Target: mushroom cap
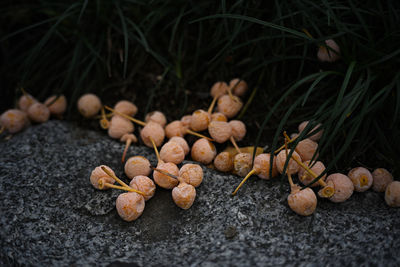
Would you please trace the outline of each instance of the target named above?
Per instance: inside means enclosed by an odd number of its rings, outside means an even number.
[[[234,172],[238,175],[242,177],[246,176],[251,170],[252,168],[252,155],[249,153],[240,153],[234,156]]]
[[[192,205],[194,201],[196,196],[196,192],[195,187],[189,184],[182,182],[172,190],[172,196],[173,200],[177,206],[183,209],[189,209]]]
[[[268,180],[271,178],[270,175],[271,164],[270,163],[270,154],[268,153],[263,153],[258,155],[257,155],[254,160],[254,164],[253,168],[256,172],[256,173],[260,178]],[[272,177],[275,177],[278,173],[278,171],[276,165],[276,161],[274,158],[272,168]]]
[[[155,122],[159,124],[163,127],[165,127],[167,120],[165,116],[162,112],[158,111],[152,111],[146,115],[145,120],[147,122],[151,121]]]
[[[223,114],[219,112],[215,112],[211,114],[211,122],[214,121],[219,121],[226,122],[228,121],[226,116]]]
[[[167,175],[161,173],[157,171],[153,171],[153,178],[155,183],[159,186],[166,189],[171,189],[175,187],[179,183],[178,179],[173,178]],[[179,172],[179,168],[173,163],[170,162],[166,163],[162,162],[158,164],[157,168],[166,172],[173,175],[178,176]]]
[[[192,159],[196,161],[204,164],[208,164],[212,162],[215,157],[217,152],[215,146],[211,142],[204,138],[201,138],[196,141],[193,145],[191,151],[191,155]]]
[[[326,169],[324,164],[320,161],[314,162],[312,164],[310,160],[308,160],[304,162],[303,163],[310,168],[313,172],[319,176],[322,172]],[[299,170],[298,177],[301,182],[305,185],[309,185],[315,178],[308,173],[305,169],[301,168]],[[317,181],[310,186],[314,187],[319,185],[319,183]],[[321,177],[321,178],[323,181],[325,180],[327,175],[326,174]],[[314,165],[311,167],[309,166]]]
[[[27,113],[29,118],[33,121],[39,123],[47,122],[50,116],[50,112],[47,106],[41,103],[37,102],[30,106]]]
[[[95,116],[100,111],[102,104],[100,98],[93,94],[83,94],[79,99],[77,103],[77,106],[79,111],[84,117],[89,118]]]
[[[15,133],[20,131],[26,126],[29,124],[29,121],[26,113],[20,110],[16,109],[10,109],[6,111],[0,116],[0,124],[11,133]]]
[[[142,175],[143,176],[147,176],[151,173],[150,164],[149,160],[147,158],[140,156],[134,156],[129,158],[126,162],[124,167],[125,173],[128,177],[128,178],[133,179],[134,177]]]
[[[140,131],[141,138],[145,145],[149,147],[153,147],[150,138],[151,137],[154,141],[157,147],[161,146],[164,140],[165,136],[165,132],[163,128],[160,124],[153,122],[148,122],[144,128]]]
[[[190,149],[188,144],[186,140],[182,137],[176,136],[174,136],[169,139],[169,142],[174,142],[180,145],[184,151],[185,155],[187,155],[189,153]]]
[[[116,111],[132,117],[136,115],[138,110],[137,106],[131,102],[126,100],[122,100],[118,102],[117,102],[115,106],[114,105],[114,110],[116,110]]]
[[[317,199],[315,194],[313,190],[309,188],[305,188],[304,190],[296,190],[290,194],[289,193],[288,200],[288,204],[291,209],[298,214],[304,216],[308,216],[314,213],[315,210],[317,205]]]
[[[234,95],[232,99],[231,96],[227,95],[222,95],[218,100],[218,111],[222,113],[228,118],[232,118],[236,116],[241,109],[242,108],[243,104],[240,98]]]
[[[165,129],[165,133],[167,137],[167,138],[171,138],[175,136],[182,137],[186,135],[186,131],[187,127],[181,122],[183,121],[176,120],[166,125]]]
[[[18,105],[19,109],[25,112],[27,112],[30,106],[35,103],[38,102],[32,95],[29,94],[25,95],[25,94],[21,96],[18,101]]]
[[[166,142],[162,147],[160,151],[160,158],[165,162],[171,162],[177,164],[181,163],[184,159],[185,157],[185,153],[182,147],[178,143],[174,142]]]
[[[123,135],[120,139],[121,142],[125,142],[129,140],[129,139],[134,143],[138,142],[137,141],[137,137],[133,134],[131,133],[127,133]]]
[[[129,222],[132,221],[136,220],[137,218],[141,216],[145,207],[145,202],[144,197],[139,194],[135,192],[129,192],[127,193],[123,193],[118,196],[116,200],[116,208],[119,215],[122,219]]]
[[[385,194],[385,202],[391,207],[400,207],[400,182],[398,181],[393,181],[386,187]]]
[[[240,97],[241,96],[243,96],[248,90],[248,86],[246,82],[245,81],[238,78],[234,78],[236,79],[232,79],[229,84],[229,88],[231,89],[233,94]]]
[[[111,120],[110,125],[108,129],[108,134],[111,138],[118,139],[122,138],[123,135],[126,134],[132,133],[134,130],[134,126],[132,122],[127,119],[123,117],[118,115],[114,115]]]
[[[208,130],[210,135],[215,141],[219,143],[223,143],[227,141],[232,135],[232,129],[231,125],[227,122],[219,121],[211,121],[209,125],[208,126]]]
[[[352,182],[354,186],[354,190],[358,192],[363,192],[367,190],[372,186],[373,180],[372,174],[365,168],[363,167],[357,167],[350,170],[347,176],[349,177]]]
[[[304,139],[298,143],[295,149],[298,154],[299,154],[303,161],[307,161],[312,159],[317,150],[318,146],[318,143],[315,142],[310,139]],[[318,156],[317,154],[315,158],[319,157]]]
[[[100,189],[99,185],[99,181],[102,180],[107,183],[114,184],[115,182],[115,180],[102,170],[101,167],[105,167],[109,172],[115,175],[115,174],[111,168],[105,165],[101,165],[97,167],[91,172],[90,181],[91,183],[96,189],[105,190],[109,188],[105,187],[102,189]]]
[[[186,115],[182,117],[180,121],[181,121],[183,126],[189,128],[190,126],[192,115]]]
[[[140,175],[138,175],[133,178],[130,183],[129,186],[136,190],[140,191],[144,193],[143,198],[144,196],[145,201],[147,201],[153,197],[155,193],[156,187],[155,182],[154,184],[153,180],[146,176]]]
[[[335,192],[333,196],[329,198],[331,201],[336,203],[343,202],[350,198],[353,193],[354,189],[354,186],[351,180],[345,175],[339,173],[335,173],[330,175],[329,175],[326,180],[327,184],[329,182],[333,182]]]
[[[46,100],[44,103],[46,106],[51,103],[52,103],[48,108],[51,114],[56,115],[62,115],[66,111],[67,105],[67,101],[65,96],[64,95],[60,95],[58,96],[54,95],[50,97],[46,99]],[[56,100],[55,101],[55,102],[52,101]]]
[[[308,138],[312,140],[313,141],[318,141],[321,137],[323,133],[323,131],[322,129]],[[300,133],[305,129],[309,122],[310,121],[303,121],[298,127],[299,133]],[[321,124],[317,124],[311,131],[308,132],[311,132],[317,129],[321,126]]]
[[[325,42],[326,46],[330,47],[332,50],[325,48],[327,47],[321,46],[319,47],[317,55],[318,59],[323,62],[334,62],[340,59],[341,58],[340,53],[340,48],[336,42],[332,39],[327,39],[329,40],[325,40]]]
[[[211,115],[207,112],[201,109],[197,109],[199,110],[194,111],[192,115],[190,126],[190,128],[194,131],[202,131],[207,129],[209,124],[211,120]]]
[[[242,121],[238,120],[232,120],[228,122],[231,125],[232,129],[232,135],[236,142],[237,141],[241,141],[244,137],[246,134],[246,127],[244,123]]]
[[[227,92],[229,88],[226,82],[221,81],[217,81],[219,82],[214,83],[212,87],[211,88],[210,93],[213,98],[215,97],[219,97],[227,93]]]
[[[286,160],[287,159],[285,150],[283,150],[279,152],[279,153],[276,157],[276,163],[279,173],[282,173],[283,171]],[[291,158],[289,161],[286,171],[286,173],[292,174],[296,174],[299,170],[301,168],[297,163],[296,161],[295,161]],[[292,155],[292,157],[294,157],[300,161],[302,161],[302,160],[299,154],[295,151],[294,151]],[[289,156],[291,150],[289,148],[288,153]]]
[[[376,168],[372,173],[373,178],[373,182],[372,189],[377,192],[384,192],[386,189],[387,185],[393,181],[393,177],[391,173],[385,169],[383,168]]]
[[[216,169],[222,172],[228,172],[232,171],[234,166],[233,159],[232,155],[228,152],[221,152],[215,157],[214,161],[214,165]]]
[[[195,187],[197,187],[202,183],[203,177],[203,170],[201,166],[197,164],[189,164],[191,163],[183,165],[179,171],[179,179],[177,179],[181,182],[184,182],[191,185]]]

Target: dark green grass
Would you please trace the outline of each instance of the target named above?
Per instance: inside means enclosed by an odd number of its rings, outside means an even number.
[[[240,77],[248,82],[250,90],[244,100],[246,104],[239,117],[246,122],[249,131],[243,145],[269,145],[271,151],[283,143],[282,131],[295,132],[300,121],[309,120],[323,125],[324,135],[320,141],[319,152],[329,170],[346,171],[351,167],[362,165],[369,168],[386,167],[399,175],[400,143],[396,139],[400,133],[400,27],[400,5],[398,1],[305,1],[126,1],[41,1],[3,1],[1,8],[1,87],[2,111],[11,107],[20,94],[18,88],[22,86],[41,100],[52,94],[64,93],[68,98],[70,119],[78,119],[75,104],[78,97],[87,92],[95,92],[110,106],[120,99],[130,99],[140,107],[140,118],[148,111],[159,109],[165,112],[170,121],[199,108],[207,108],[212,99],[207,95],[213,82]],[[316,58],[317,47],[330,38],[334,38],[341,48],[342,59],[336,63],[321,63]],[[302,30],[307,29],[313,37],[308,37]]]

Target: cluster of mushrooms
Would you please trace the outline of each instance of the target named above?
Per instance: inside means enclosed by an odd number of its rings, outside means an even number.
[[[53,95],[46,99],[44,103],[41,103],[31,95],[26,92],[23,88],[20,90],[24,93],[18,100],[16,108],[7,110],[0,116],[0,132],[7,131],[11,134],[13,134],[23,130],[31,124],[31,122],[36,123],[43,123],[49,120],[50,116],[61,118],[66,110],[67,106],[67,101],[65,95]]]

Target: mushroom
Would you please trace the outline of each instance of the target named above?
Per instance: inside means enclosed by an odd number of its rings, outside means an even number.
[[[184,182],[180,182],[179,185],[172,189],[172,196],[173,200],[177,206],[183,209],[188,209],[193,205],[196,195],[196,191],[195,187],[191,185]]]
[[[117,103],[114,107],[114,110],[120,113],[122,113],[129,116],[135,116],[137,113],[138,109],[136,106],[136,105],[129,101],[126,100],[122,100],[118,102]]]
[[[377,192],[384,192],[386,189],[387,185],[393,181],[393,177],[392,174],[385,169],[383,168],[376,168],[372,173],[373,178],[373,182],[372,189]]]
[[[124,168],[125,174],[129,177],[127,178],[133,179],[134,177],[142,175],[143,176],[147,176],[151,173],[150,164],[149,160],[142,156],[133,156],[128,159],[125,164]]]
[[[354,190],[358,192],[363,192],[367,190],[372,186],[373,180],[372,174],[365,168],[363,167],[357,167],[352,169],[351,169],[347,175],[350,179],[352,182],[354,186]]]
[[[248,90],[248,86],[246,82],[245,81],[238,78],[234,78],[236,79],[232,79],[229,84],[229,90],[235,95],[240,97],[244,95]]]
[[[318,51],[317,55],[318,59],[322,62],[334,62],[340,59],[341,57],[340,52],[340,48],[336,42],[332,39],[324,40],[325,46],[320,45]]]
[[[189,164],[185,164],[180,168],[179,172],[179,176],[178,179],[180,182],[184,182],[191,185],[195,187],[197,187],[202,183],[203,179],[203,170],[200,165],[188,163]]]
[[[12,109],[5,111],[0,117],[0,123],[2,127],[1,128],[6,130],[11,133],[15,133],[20,131],[26,127],[29,123],[28,117],[27,117],[26,113],[20,110],[16,109]]]
[[[212,162],[216,155],[216,149],[214,145],[208,140],[204,138],[201,138],[196,141],[193,145],[191,151],[191,155],[192,159],[196,161],[204,164],[208,164]]]
[[[116,202],[116,208],[119,215],[122,219],[129,222],[135,220],[142,215],[143,212],[145,207],[145,200],[143,196],[139,194],[135,193],[122,193],[117,197]]]
[[[177,121],[173,121],[165,126],[165,133],[167,137],[167,138],[171,138],[175,136],[179,137],[183,137],[187,134],[190,134],[198,137],[207,139],[211,141],[213,141],[212,139],[191,130],[186,126],[185,125],[182,121],[176,120]]]
[[[53,115],[60,116],[64,114],[66,110],[67,106],[67,101],[65,96],[63,95],[57,95],[59,96],[54,95],[46,99],[46,100],[44,103],[48,108],[51,114]]]
[[[46,105],[42,104],[43,103],[36,102],[30,106],[27,112],[29,118],[33,121],[39,123],[47,122],[50,116],[50,112]]]
[[[145,122],[149,122],[151,121],[155,122],[159,124],[163,127],[165,127],[167,120],[165,116],[162,112],[158,111],[153,111],[149,113],[148,113],[145,118]]]
[[[132,142],[136,143],[137,141],[137,139],[135,135],[134,134],[126,133],[120,138],[121,143],[122,142],[126,142],[122,157],[121,160],[123,164],[125,161],[126,154]]]
[[[309,132],[316,132],[314,131],[318,130],[316,133],[309,137],[312,141],[318,141],[321,137],[323,133],[323,131],[321,127],[321,124],[316,125],[311,131],[309,130]],[[309,122],[310,121],[303,121],[298,127],[299,133],[301,133],[307,126]]]
[[[134,130],[134,126],[132,122],[123,117],[118,115],[114,115],[111,120],[110,125],[108,129],[108,134],[111,138],[118,139],[122,138],[123,135],[132,133]]]
[[[218,111],[222,113],[228,118],[232,118],[237,115],[237,114],[240,110],[242,108],[243,104],[240,98],[236,96],[230,97],[232,96],[226,95],[222,95],[218,100]]]
[[[27,112],[29,108],[32,104],[36,103],[37,101],[33,96],[29,94],[22,88],[21,87],[21,92],[22,90],[23,94],[19,99],[18,102],[18,106],[22,111]]]
[[[81,96],[78,101],[77,103],[78,109],[81,114],[82,115],[87,118],[90,118],[96,115],[100,110],[102,106],[101,101],[96,95],[92,94],[86,94],[82,96]]]
[[[174,142],[180,145],[184,151],[185,155],[187,155],[189,153],[190,149],[188,144],[184,138],[176,136],[174,136],[169,139],[169,142]]]
[[[156,187],[154,182],[153,181],[153,180],[146,176],[142,175],[137,175],[139,176],[135,176],[131,181],[129,185],[130,187],[140,191],[144,193],[143,198],[144,196],[145,201],[147,201],[153,197],[155,193]]]
[[[162,147],[160,151],[160,158],[165,162],[171,162],[175,164],[179,164],[183,161],[185,157],[185,153],[182,147],[178,143],[174,142],[166,142]]]
[[[228,172],[232,171],[234,167],[234,163],[232,155],[228,152],[227,151],[219,153],[215,158],[213,163],[216,169],[222,172]]]
[[[391,207],[400,207],[400,182],[398,181],[393,181],[386,187],[385,194],[385,202]]]
[[[333,195],[329,198],[329,200],[336,203],[343,202],[350,198],[353,193],[354,189],[354,186],[351,180],[345,175],[339,173],[335,173],[330,175],[329,175],[325,181],[329,184],[333,184],[334,189],[335,191]]]

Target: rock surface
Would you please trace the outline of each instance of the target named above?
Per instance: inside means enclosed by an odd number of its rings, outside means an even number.
[[[233,265],[241,266],[270,265],[369,265],[400,266],[400,209],[386,207],[382,194],[371,191],[356,193],[346,203],[336,204],[320,199],[316,213],[309,217],[300,217],[289,209],[286,200],[288,189],[287,182],[281,186],[279,179],[267,181],[252,177],[234,198],[229,195],[240,181],[239,177],[223,174],[204,167],[204,181],[197,189],[197,198],[189,210],[182,210],[173,203],[170,191],[158,188],[154,197],[147,202],[143,215],[136,221],[130,223],[120,220],[114,205],[119,192],[115,190],[101,191],[95,189],[90,185],[89,178],[92,169],[101,164],[109,165],[117,175],[127,181],[120,159],[124,144],[106,137],[106,133],[84,130],[69,122],[51,121],[44,124],[34,126],[6,141],[0,141],[0,265],[88,265],[119,266],[129,263],[133,266],[156,265],[193,265],[210,266]],[[131,146],[128,156],[141,155],[156,163],[154,153],[147,147]]]

